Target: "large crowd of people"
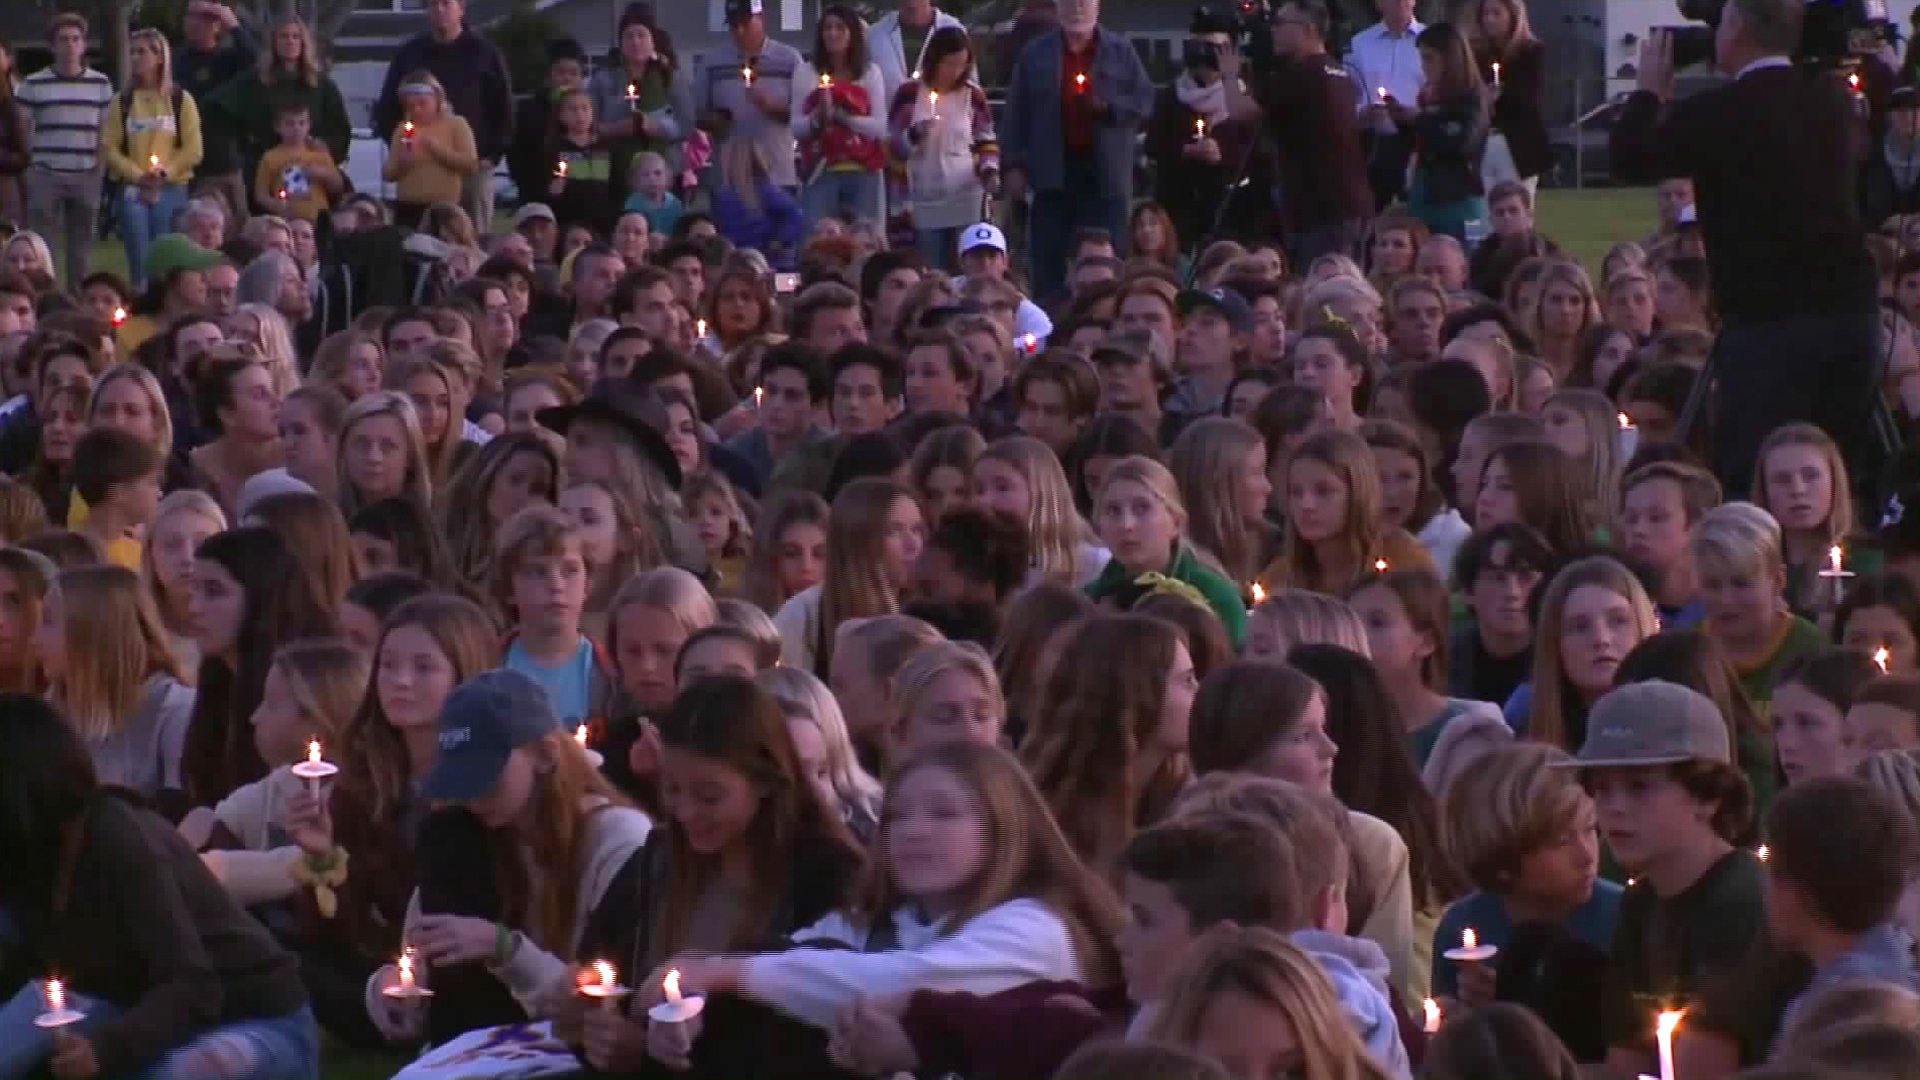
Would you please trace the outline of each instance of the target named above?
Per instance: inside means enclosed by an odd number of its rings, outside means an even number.
[[[510,1075],[1317,1080],[1920,1075],[1920,189],[1920,92],[1795,72],[1800,0],[1727,0],[1716,34],[1725,87],[1675,103],[1668,36],[1649,40],[1614,146],[1659,224],[1583,267],[1536,220],[1546,77],[1524,0],[1469,0],[1430,26],[1393,0],[1337,60],[1324,0],[1201,7],[1174,80],[1160,87],[1092,0],[1029,3],[995,59],[931,0],[904,0],[874,23],[833,2],[806,49],[770,38],[760,0],[725,0],[726,42],[684,58],[642,1],[620,14],[611,56],[551,41],[547,85],[516,101],[505,62],[454,0],[427,0],[428,31],[398,47],[373,116],[391,198],[352,186],[348,113],[305,24],[287,17],[256,40],[225,5],[189,0],[179,38],[140,29],[117,80],[90,67],[84,18],[51,19],[52,66],[22,77],[0,57],[0,803],[0,1079],[308,1080],[382,1060],[409,1079]],[[1728,132],[1759,115],[1821,136],[1760,166]],[[89,265],[103,204],[127,253],[127,277]],[[983,59],[1005,77],[1004,105],[980,87]],[[518,197],[495,211],[497,167]]]

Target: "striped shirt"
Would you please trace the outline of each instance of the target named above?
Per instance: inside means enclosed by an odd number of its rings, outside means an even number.
[[[96,168],[104,113],[115,91],[107,76],[88,67],[74,77],[63,76],[50,66],[27,77],[17,92],[17,100],[31,112],[33,124],[31,151],[35,166],[59,172],[84,172]]]

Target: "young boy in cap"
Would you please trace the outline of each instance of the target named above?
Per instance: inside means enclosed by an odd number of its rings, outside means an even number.
[[[1209,290],[1186,290],[1177,295],[1176,306],[1181,319],[1176,348],[1176,369],[1182,373],[1165,405],[1167,411],[1181,418],[1181,424],[1219,413],[1228,391],[1247,359],[1249,340],[1253,327],[1252,308],[1238,292],[1222,286]]]
[[[1737,966],[1765,924],[1761,865],[1753,853],[1733,846],[1750,822],[1753,800],[1745,777],[1732,762],[1728,724],[1711,699],[1677,684],[1657,680],[1624,686],[1601,697],[1590,712],[1585,742],[1573,765],[1594,800],[1600,831],[1615,859],[1636,879],[1625,894],[1611,948],[1602,1007],[1609,1073],[1621,1077],[1656,1072],[1654,1019],[1660,1010],[1684,1008],[1710,978]]]

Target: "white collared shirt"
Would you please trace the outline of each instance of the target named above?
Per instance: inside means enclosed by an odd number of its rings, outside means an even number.
[[[1368,106],[1380,103],[1379,90],[1383,88],[1397,101],[1411,107],[1417,104],[1424,81],[1415,39],[1425,28],[1417,19],[1402,32],[1396,34],[1387,29],[1383,23],[1377,23],[1354,35],[1346,61],[1348,70],[1358,87],[1358,110],[1363,112]],[[1395,127],[1390,119],[1383,118],[1377,130],[1390,133]]]
[[[1771,68],[1792,67],[1792,61],[1789,57],[1781,55],[1772,55],[1758,58],[1745,65],[1735,74],[1734,79],[1738,80],[1753,72]]]

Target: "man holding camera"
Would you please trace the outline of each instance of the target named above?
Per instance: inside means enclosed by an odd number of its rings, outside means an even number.
[[[1228,97],[1228,80],[1236,81],[1235,92],[1245,95],[1238,83],[1242,63],[1236,43],[1241,23],[1233,0],[1214,0],[1196,9],[1182,52],[1183,71],[1159,92],[1146,132],[1145,152],[1156,168],[1155,198],[1167,211],[1183,244],[1204,244],[1219,220],[1226,236],[1267,236],[1278,226],[1270,220],[1270,167],[1253,159],[1260,136],[1259,115],[1250,104],[1236,113]],[[1245,177],[1252,181],[1237,190],[1229,188]]]
[[[1637,89],[1628,100],[1610,140],[1614,173],[1625,182],[1644,183],[1680,176],[1692,177],[1722,327],[1710,365],[1718,385],[1714,467],[1730,498],[1747,498],[1759,445],[1770,431],[1791,421],[1814,421],[1840,442],[1854,477],[1870,476],[1878,464],[1870,420],[1877,390],[1876,269],[1864,247],[1854,188],[1856,109],[1845,81],[1835,72],[1803,72],[1791,60],[1800,43],[1805,0],[1725,0],[1715,32],[1715,62],[1732,82],[1674,103],[1673,35],[1656,29],[1641,49]]]

